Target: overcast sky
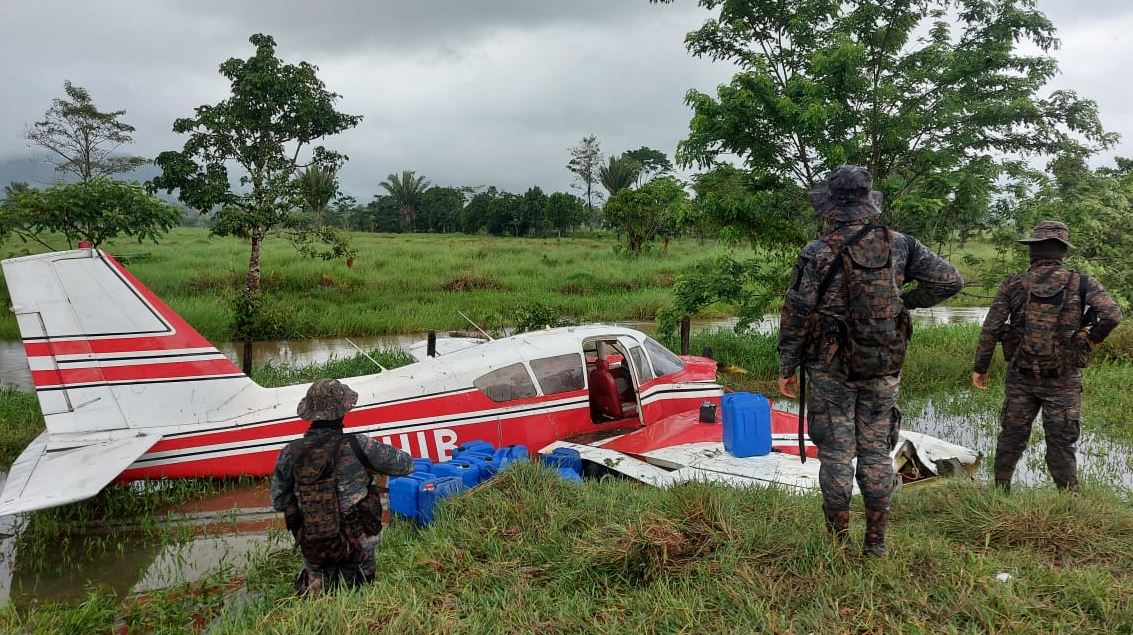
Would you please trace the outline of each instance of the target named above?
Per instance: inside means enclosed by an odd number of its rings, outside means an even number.
[[[138,127],[132,151],[147,157],[182,144],[170,130],[173,119],[226,96],[226,84],[215,70],[226,57],[251,55],[248,36],[258,31],[275,35],[283,59],[315,63],[329,89],[342,94],[341,110],[365,116],[361,125],[326,144],[351,156],[342,176],[344,190],[366,200],[387,173],[413,168],[441,185],[497,185],[516,192],[536,184],[548,191],[568,188],[567,148],[585,134],[597,134],[607,155],[648,144],[671,154],[687,130],[690,114],[682,99],[687,88],[710,91],[734,72],[728,65],[693,58],[683,48],[683,36],[708,17],[692,0],[657,6],[640,0],[351,0],[347,1],[153,0],[0,0],[0,13],[6,25],[0,45],[0,159],[32,155],[22,138],[26,125],[40,117],[67,78],[89,89],[100,108],[128,110],[125,120]],[[1129,0],[1039,0],[1039,5],[1059,26],[1061,75],[1051,87],[1072,89],[1099,102],[1104,124],[1124,137],[1115,153],[1133,156],[1133,83],[1129,69],[1133,54],[1133,3]]]

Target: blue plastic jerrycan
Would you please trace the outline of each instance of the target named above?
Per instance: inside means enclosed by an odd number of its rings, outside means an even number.
[[[433,461],[427,458],[412,458],[413,466],[413,472],[432,472]]]
[[[756,393],[737,392],[725,394],[722,399],[723,422],[722,431],[725,450],[737,457],[765,456],[771,452],[770,402],[762,394]]]
[[[582,472],[582,464],[580,455],[578,451],[572,448],[564,448],[560,447],[547,454],[542,454],[541,459],[545,465],[557,468],[565,468],[573,470],[577,475],[581,476]]]
[[[422,524],[428,524],[434,521],[437,504],[443,499],[467,491],[466,483],[459,477],[453,476],[437,477],[430,481],[422,482],[420,486],[419,499],[420,506],[417,521]]]
[[[389,503],[391,513],[404,517],[416,519],[420,516],[419,493],[421,484],[434,481],[438,478],[433,474],[422,472],[415,472],[406,476],[389,478]]]
[[[433,466],[432,473],[438,477],[449,476],[455,476],[461,478],[467,487],[471,488],[477,485],[482,479],[480,466],[463,459],[454,459],[450,461],[438,463]]]
[[[580,474],[571,468],[567,467],[559,467],[557,471],[561,479],[570,482],[582,483],[583,480]]]
[[[489,442],[481,440],[474,440],[460,444],[452,453],[452,458],[460,458],[467,453],[477,453],[490,455],[494,455],[495,451],[495,446]]]
[[[525,461],[529,459],[529,452],[525,445],[517,444],[519,445],[511,445],[500,447],[494,454],[494,460],[499,470],[512,463],[519,461]]]

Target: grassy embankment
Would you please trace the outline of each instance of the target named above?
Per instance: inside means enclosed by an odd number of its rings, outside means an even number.
[[[669,256],[655,250],[633,260],[614,252],[614,238],[525,239],[459,235],[354,233],[352,237],[359,254],[352,269],[341,263],[301,258],[283,238],[266,241],[262,277],[271,319],[265,339],[293,339],[337,335],[376,335],[469,327],[457,313],[458,309],[489,325],[503,325],[516,305],[536,302],[581,321],[650,320],[671,300],[670,288],[685,269],[698,259],[729,253],[739,258],[749,257],[752,251],[711,241],[702,244],[690,238],[673,241]],[[242,285],[247,265],[247,245],[233,238],[210,238],[204,229],[179,228],[155,245],[122,240],[105,246],[114,255],[135,256],[128,265],[132,272],[205,336],[217,342],[231,338],[232,293]],[[18,338],[14,317],[4,311],[0,316],[0,338]],[[727,316],[734,312],[729,306],[709,307],[705,316]],[[978,305],[988,302],[976,295],[956,298],[958,304]],[[9,242],[3,245],[4,254],[37,247]],[[6,286],[1,286],[0,303],[8,303]]]

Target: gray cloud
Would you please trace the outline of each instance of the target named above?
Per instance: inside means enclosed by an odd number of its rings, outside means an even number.
[[[0,157],[29,154],[21,139],[25,125],[39,117],[67,78],[88,87],[103,108],[127,108],[127,119],[138,128],[134,151],[149,155],[180,145],[169,129],[174,118],[189,114],[194,106],[222,99],[227,88],[215,69],[227,57],[249,55],[248,35],[259,31],[275,35],[282,58],[314,62],[327,86],[343,95],[342,109],[366,117],[359,127],[327,142],[352,157],[342,176],[346,190],[365,197],[387,173],[412,168],[443,184],[495,184],[517,191],[535,183],[546,189],[567,188],[566,148],[588,133],[598,134],[607,153],[647,145],[671,152],[686,132],[690,114],[682,101],[687,88],[711,90],[733,73],[727,65],[692,58],[683,50],[683,35],[708,17],[692,0],[657,6],[642,0],[399,0],[330,2],[211,0],[190,2],[105,0],[97,2],[8,2],[1,11],[9,27],[0,41],[0,84],[7,88],[0,103]],[[1133,45],[1122,36],[1133,28],[1133,7],[1124,0],[1040,0],[1039,6],[1060,25],[1062,74],[1053,84],[1098,99],[1107,127],[1133,137],[1133,89],[1124,79],[1124,60],[1133,57]],[[1128,140],[1117,151],[1133,154]]]

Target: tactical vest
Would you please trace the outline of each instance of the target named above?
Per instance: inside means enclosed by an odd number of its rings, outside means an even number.
[[[911,320],[901,296],[893,263],[894,242],[889,228],[877,225],[867,225],[842,243],[827,243],[834,255],[834,260],[819,286],[817,300],[820,304],[835,276],[841,272],[844,314],[827,316],[834,320],[837,326],[838,355],[849,379],[866,379],[897,375],[901,371],[911,333]]]
[[[1080,325],[1081,318],[1072,308],[1069,300],[1077,288],[1080,307],[1084,308],[1088,280],[1083,274],[1059,268],[1053,268],[1039,276],[1030,271],[1023,273],[1022,282],[1026,295],[1020,315],[1021,321],[1008,327],[1013,341],[1004,340],[1004,351],[1012,366],[1023,371],[1049,377],[1057,376],[1072,367],[1086,365],[1076,363],[1073,338]]]
[[[361,554],[360,543],[347,531],[345,520],[340,512],[338,489],[338,457],[347,438],[341,434],[328,434],[325,438],[314,440],[304,438],[293,441],[286,449],[294,459],[294,474],[297,500],[302,519],[295,538],[305,558],[310,564],[331,566],[357,559]]]

